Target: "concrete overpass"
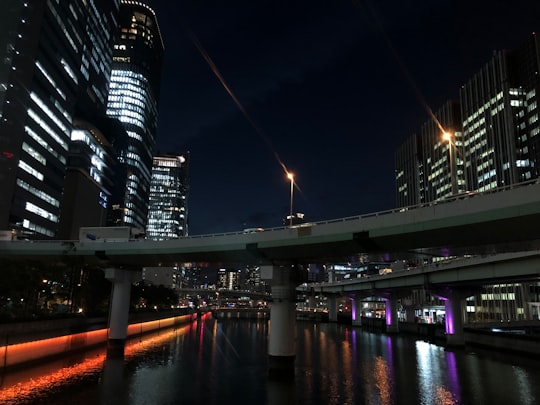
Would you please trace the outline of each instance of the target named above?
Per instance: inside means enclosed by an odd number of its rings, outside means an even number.
[[[428,290],[446,288],[472,288],[492,283],[509,283],[540,280],[540,250],[531,250],[533,251],[512,252],[453,259],[427,265],[420,266],[414,269],[397,271],[392,273],[352,279],[331,283],[327,282],[303,284],[297,288],[298,291],[345,295],[352,294],[371,294],[375,296],[397,291],[424,288]]]
[[[323,294],[328,297],[329,320],[337,320],[337,297],[342,296],[349,298],[352,306],[352,325],[359,324],[362,300],[368,297],[378,297],[386,302],[386,314],[385,319],[387,332],[398,332],[397,312],[398,302],[401,298],[410,295],[414,289],[422,289],[444,301],[445,309],[445,328],[448,345],[464,345],[463,320],[463,303],[465,299],[481,289],[484,284],[503,283],[540,282],[540,249],[520,252],[510,252],[464,258],[459,258],[419,267],[411,270],[404,270],[392,273],[330,283],[313,283],[300,285],[297,290],[302,291],[307,295]]]
[[[126,337],[131,284],[135,281],[139,269],[144,266],[171,265],[187,262],[261,264],[261,277],[270,281],[272,287],[271,324],[269,339],[269,369],[276,373],[294,373],[296,305],[296,264],[348,261],[358,253],[368,253],[372,259],[378,256],[386,260],[399,259],[417,255],[453,256],[530,251],[540,248],[540,182],[535,181],[495,192],[462,196],[432,204],[314,223],[296,227],[274,228],[255,233],[234,232],[216,235],[200,235],[178,240],[159,241],[139,240],[126,242],[46,241],[0,241],[0,257],[9,260],[61,261],[83,264],[98,264],[106,267],[106,276],[113,284],[109,325],[109,354],[122,356]],[[405,279],[398,275],[365,284],[367,290],[386,290],[388,332],[396,329],[396,289],[447,278],[446,288],[436,293],[445,301],[447,342],[451,344],[463,344],[462,322],[457,315],[466,293],[460,286],[450,285],[469,275],[469,271],[457,269],[453,272],[439,271],[411,273]],[[364,283],[350,288],[363,289]]]
[[[536,181],[487,193],[460,196],[436,203],[307,224],[303,226],[272,228],[256,233],[233,232],[220,234],[191,236],[183,239],[162,241],[136,240],[127,242],[71,241],[0,241],[0,255],[11,259],[62,260],[75,259],[80,262],[127,267],[154,266],[158,264],[169,265],[186,262],[261,264],[322,263],[348,261],[357,253],[369,253],[372,258],[399,259],[414,255],[457,256],[465,254],[481,254],[535,249],[540,246],[540,182]]]

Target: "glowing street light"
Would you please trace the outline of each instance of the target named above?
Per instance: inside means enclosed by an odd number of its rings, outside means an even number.
[[[451,133],[449,132],[444,132],[442,136],[443,140],[447,141],[449,146],[449,160],[450,172],[451,190],[451,194],[454,195],[456,194],[456,184],[454,170],[454,162],[453,149],[454,145],[452,139],[453,138]]]
[[[289,225],[292,226],[293,218],[293,201],[294,181],[294,174],[290,172],[287,172],[287,177],[290,181],[290,210],[289,221]]]

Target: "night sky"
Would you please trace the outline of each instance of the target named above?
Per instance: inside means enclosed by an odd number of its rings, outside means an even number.
[[[295,173],[294,212],[303,212],[307,221],[317,221],[387,210],[395,207],[394,156],[396,149],[428,119],[427,107],[437,111],[447,99],[458,98],[459,88],[491,58],[493,50],[516,48],[540,27],[540,0],[438,0],[434,1],[248,0],[145,0],[156,12],[165,44],[165,51],[157,142],[160,153],[191,152],[189,231],[191,235],[235,231],[247,228],[281,226],[289,212],[290,184],[283,168]]]

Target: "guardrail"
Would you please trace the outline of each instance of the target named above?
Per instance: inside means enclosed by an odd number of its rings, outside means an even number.
[[[431,202],[397,208],[375,212],[340,218],[311,222],[307,226],[323,225],[353,221],[369,218],[401,213],[416,209],[429,207],[472,198],[478,196],[498,193],[535,184],[540,184],[540,178],[531,180],[515,184],[479,192],[467,192]],[[231,231],[226,232],[207,234],[193,235],[187,236],[181,239],[198,239],[249,234],[244,231]],[[77,242],[79,240],[48,240],[15,240],[11,242],[57,243],[62,242],[67,244]],[[264,228],[264,232],[282,231],[291,228],[290,226],[281,226],[277,227]],[[134,243],[147,240],[149,239],[133,239],[129,241]],[[301,227],[297,225],[292,227],[294,228]],[[95,244],[100,242],[91,242]]]

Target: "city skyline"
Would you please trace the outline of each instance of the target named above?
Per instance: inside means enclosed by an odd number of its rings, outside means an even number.
[[[190,234],[240,230],[244,228],[280,226],[289,209],[289,184],[283,168],[295,172],[294,211],[304,212],[309,222],[395,208],[394,154],[398,147],[428,119],[427,109],[437,110],[449,99],[458,99],[459,87],[490,60],[492,51],[517,47],[538,27],[539,5],[531,1],[520,1],[512,7],[481,1],[474,5],[441,3],[426,6],[416,2],[392,7],[367,3],[337,4],[323,1],[311,3],[297,2],[286,6],[272,3],[253,5],[241,2],[226,6],[196,2],[173,4],[148,0],[147,4],[155,10],[165,43],[165,55],[157,144],[161,152],[188,150],[192,157],[190,183]]]

